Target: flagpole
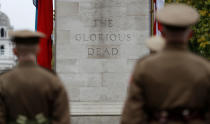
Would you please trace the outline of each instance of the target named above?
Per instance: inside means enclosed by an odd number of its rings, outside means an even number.
[[[36,8],[35,23],[35,31],[37,31],[37,27],[38,17],[38,4]]]
[[[37,22],[38,18],[37,20],[38,16],[38,4],[34,4],[35,8],[36,8],[35,17],[35,31],[37,31]],[[38,62],[37,59],[37,55],[36,58],[36,64]],[[34,2],[34,1],[33,0],[33,2]],[[37,2],[36,1],[36,3],[37,3]]]
[[[57,38],[57,34],[56,30],[57,26],[56,19],[56,11],[57,5],[56,4],[56,0],[54,0],[54,26],[53,24],[54,28],[53,26],[54,34],[54,52],[53,56],[54,60],[54,68],[53,66],[55,73],[56,71],[57,63],[56,60],[57,55],[56,57],[57,44],[56,40]]]
[[[154,35],[153,34],[153,30],[154,20],[154,4],[153,0],[148,1],[150,2],[150,6],[149,4],[150,8],[150,36]]]

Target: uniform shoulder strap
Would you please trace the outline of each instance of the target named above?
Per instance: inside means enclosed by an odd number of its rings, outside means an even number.
[[[12,70],[10,69],[6,69],[8,70],[4,70],[0,72],[0,76],[4,75],[5,74],[6,74]]]
[[[39,66],[39,67],[48,72],[52,74],[57,76],[57,73],[53,70],[48,69],[41,66]]]

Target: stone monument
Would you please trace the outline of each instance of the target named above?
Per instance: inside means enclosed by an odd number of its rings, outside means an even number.
[[[127,86],[129,82],[129,78],[132,72],[136,60],[149,52],[145,45],[145,41],[149,36],[149,26],[150,22],[149,15],[149,0],[57,0],[56,3],[56,70],[63,81],[70,95],[71,103],[71,109],[73,124],[115,124],[119,123],[121,113],[127,90]]]

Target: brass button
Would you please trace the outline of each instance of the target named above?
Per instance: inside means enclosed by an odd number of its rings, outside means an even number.
[[[186,109],[182,112],[183,116],[189,116],[190,115],[190,111],[187,109]]]
[[[161,117],[167,117],[168,116],[168,112],[167,111],[163,111],[160,113]]]

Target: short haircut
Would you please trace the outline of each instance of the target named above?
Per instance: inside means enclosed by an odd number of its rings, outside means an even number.
[[[16,37],[11,40],[17,45],[19,44],[22,45],[30,45],[28,46],[33,45],[37,45],[39,43],[39,39],[41,39],[37,37],[25,38]]]
[[[18,53],[23,54],[36,54],[37,52],[37,50],[38,44],[31,45],[30,43],[30,45],[20,44],[16,44],[15,47]]]

